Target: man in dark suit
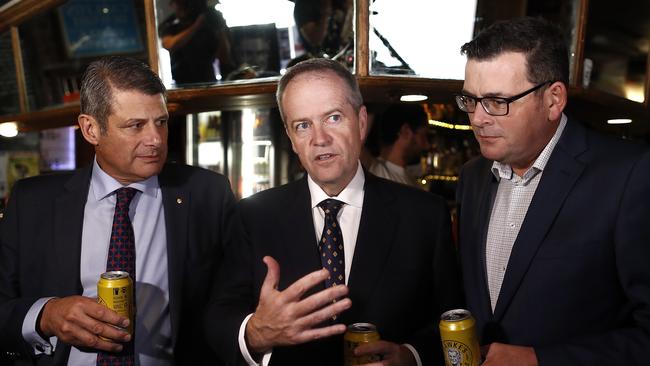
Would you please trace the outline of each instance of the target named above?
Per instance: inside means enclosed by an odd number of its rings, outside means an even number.
[[[436,196],[365,173],[358,162],[365,131],[367,115],[356,80],[345,67],[332,60],[310,59],[290,68],[280,81],[277,96],[286,131],[308,176],[284,186],[259,193],[240,202],[233,228],[233,242],[228,247],[216,289],[206,317],[208,338],[227,363],[291,365],[342,365],[343,342],[341,335],[349,324],[364,322],[375,323],[383,341],[356,348],[357,355],[382,355],[381,365],[432,365],[443,364],[437,325],[442,312],[458,305],[461,292],[454,249],[450,239],[449,215],[443,200]],[[318,207],[328,202],[338,202],[336,208]]]
[[[523,18],[494,24],[461,48],[468,58],[462,94],[456,97],[459,107],[468,114],[483,156],[466,164],[462,171],[457,193],[459,209],[459,246],[467,304],[476,319],[480,341],[487,353],[484,365],[650,365],[650,271],[646,261],[650,256],[650,204],[650,154],[647,148],[593,132],[562,114],[567,102],[568,54],[562,34],[557,28],[540,19]]]
[[[167,111],[165,103],[165,89],[157,75],[139,61],[120,57],[111,57],[91,63],[82,80],[79,125],[84,138],[95,147],[95,159],[93,165],[73,173],[30,178],[16,183],[0,230],[0,349],[20,359],[16,364],[61,365],[96,365],[108,359],[115,364],[170,365],[214,364],[215,356],[209,351],[203,338],[201,313],[207,301],[207,294],[222,254],[221,233],[234,200],[228,181],[218,174],[187,166],[165,164],[167,153]],[[106,271],[111,261],[115,231],[111,228],[118,194],[126,189],[134,194],[126,209],[132,231],[131,250],[135,250],[134,268],[136,312],[133,338],[123,328],[130,324],[127,319],[97,303],[96,294],[99,275]]]

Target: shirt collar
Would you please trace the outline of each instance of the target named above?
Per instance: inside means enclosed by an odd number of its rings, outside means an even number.
[[[567,121],[567,116],[563,113],[559,124],[553,136],[542,151],[533,164],[524,174],[522,178],[524,181],[528,181],[534,177],[539,172],[543,171],[566,125]],[[497,161],[494,161],[491,169],[493,174],[499,182],[501,178],[511,180],[514,174],[510,165],[501,163]]]
[[[124,186],[114,178],[104,171],[99,166],[95,157],[93,165],[91,180],[91,185],[94,196],[97,201],[99,201],[109,196],[116,190]],[[144,194],[155,198],[158,193],[159,184],[157,175],[155,175],[145,180],[129,184],[128,186],[136,189]]]
[[[361,208],[363,204],[363,193],[365,180],[365,176],[362,168],[360,162],[358,164],[357,170],[353,178],[347,186],[336,196],[331,197],[327,195],[317,183],[308,175],[307,179],[311,198],[311,207],[314,208],[322,201],[329,198],[333,198],[345,203],[345,204]]]

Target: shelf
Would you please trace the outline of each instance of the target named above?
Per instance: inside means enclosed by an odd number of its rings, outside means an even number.
[[[168,109],[171,115],[179,115],[216,110],[233,110],[250,107],[270,108],[275,106],[275,93],[277,86],[277,79],[242,81],[226,84],[202,86],[168,90]],[[645,136],[650,134],[650,110],[643,104],[593,89],[571,88],[569,92],[569,104],[568,111],[575,117],[599,130],[619,134],[621,127],[608,125],[604,122],[610,118],[630,117],[635,121],[623,128],[628,136]],[[436,103],[453,103],[452,94],[462,89],[462,80],[440,80],[409,77],[368,76],[359,78],[359,83],[366,103],[377,103],[384,104],[397,102],[402,94],[423,94],[429,97],[428,101]],[[19,121],[19,131],[35,131],[50,128],[75,125],[79,111],[79,103],[74,103],[23,114],[0,116],[0,122]]]

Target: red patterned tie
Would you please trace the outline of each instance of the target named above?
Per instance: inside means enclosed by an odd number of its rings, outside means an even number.
[[[116,190],[116,203],[109,248],[106,271],[125,271],[129,273],[134,285],[136,280],[135,244],[134,233],[129,214],[129,209],[130,203],[138,190],[127,187]],[[97,366],[130,366],[134,365],[134,359],[133,336],[131,342],[125,344],[122,353],[111,353],[99,352],[97,358]]]

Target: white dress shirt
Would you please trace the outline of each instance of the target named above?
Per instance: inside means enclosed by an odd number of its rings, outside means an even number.
[[[134,230],[136,250],[136,274],[135,293],[138,309],[135,322],[135,342],[136,364],[144,366],[161,366],[174,364],[171,346],[171,325],[169,311],[169,294],[166,232],[162,193],[156,175],[144,181],[133,183],[128,186],[138,190],[130,205],[129,214]],[[97,283],[100,276],[106,269],[111,230],[116,201],[115,190],[124,186],[103,171],[95,160],[84,213],[81,250],[80,278],[83,289],[83,296],[95,298],[97,294]],[[36,353],[50,353],[56,348],[57,338],[52,336],[48,342],[42,339],[36,331],[36,318],[49,297],[38,301],[31,307],[23,323],[23,336],[34,348]],[[72,346],[67,365],[96,365],[96,352],[82,351]]]

